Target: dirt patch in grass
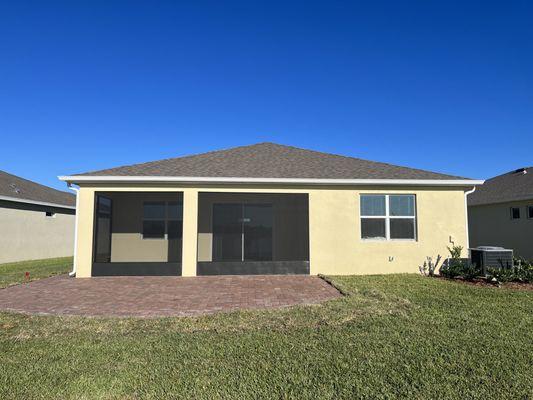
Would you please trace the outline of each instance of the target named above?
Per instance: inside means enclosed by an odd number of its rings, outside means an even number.
[[[507,289],[520,290],[524,290],[533,291],[533,283],[527,283],[513,282],[503,283],[502,287]]]

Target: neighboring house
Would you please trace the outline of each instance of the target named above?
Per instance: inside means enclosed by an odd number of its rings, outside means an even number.
[[[429,256],[445,255],[449,244],[468,246],[465,192],[482,182],[459,177],[269,143],[254,145],[61,177],[66,183],[79,185],[77,237],[76,273],[78,277],[105,275],[165,275],[266,274],[300,273],[307,274],[376,274],[418,271],[418,266]]]
[[[495,177],[488,180],[471,195],[468,200],[470,241],[472,246],[499,246],[515,250],[513,255],[533,260],[533,167],[528,167],[515,170]]]
[[[0,171],[0,263],[68,256],[72,256],[74,247],[75,201],[75,195],[61,191]]]

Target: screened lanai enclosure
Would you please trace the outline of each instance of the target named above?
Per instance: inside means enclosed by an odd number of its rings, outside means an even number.
[[[181,275],[183,216],[183,194],[178,192],[169,193],[153,192],[98,192],[95,197],[94,248],[92,272],[94,276],[111,275]]]
[[[309,274],[309,218],[307,194],[236,193],[202,192],[198,196],[197,262],[196,275],[242,274]],[[119,275],[181,275],[183,235],[183,192],[97,192],[95,198],[95,214],[92,276]]]
[[[309,274],[309,245],[308,194],[278,194],[210,193],[199,193],[198,236],[198,260],[197,275],[238,274]]]

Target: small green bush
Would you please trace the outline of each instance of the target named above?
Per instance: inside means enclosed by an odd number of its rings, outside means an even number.
[[[450,257],[455,260],[457,260],[461,259],[462,249],[463,251],[463,246],[455,245],[457,246],[448,247],[447,245],[447,248],[450,253]]]
[[[450,260],[440,268],[440,274],[441,275],[447,278],[454,278],[462,275],[463,267],[461,263],[454,263]]]
[[[514,280],[514,273],[511,268],[507,269],[499,268],[489,268],[487,271],[487,279],[491,281],[496,281],[501,283],[510,282]]]
[[[455,246],[451,247],[447,247],[451,257],[447,261],[440,269],[440,274],[447,278],[451,278],[462,277],[466,280],[472,280],[480,275],[480,271],[475,264],[471,264],[468,259],[462,259],[461,256],[463,248],[462,246]]]
[[[464,262],[463,261],[463,266],[462,275],[465,280],[471,281],[480,276],[481,272],[479,268],[474,264],[473,264],[468,261]]]
[[[447,278],[452,278],[461,277],[467,280],[472,280],[480,275],[480,270],[475,264],[471,264],[470,262],[462,260],[457,261],[457,260],[450,259],[449,262],[441,267],[440,272],[441,275]]]
[[[515,259],[512,267],[490,268],[487,272],[487,278],[491,280],[495,280],[501,283],[508,282],[516,282],[533,283],[533,264],[520,259]]]

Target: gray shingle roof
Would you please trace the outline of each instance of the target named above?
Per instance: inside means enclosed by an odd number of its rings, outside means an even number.
[[[524,200],[533,199],[533,166],[512,171],[489,179],[481,186],[477,187],[475,192],[468,196],[468,205],[480,205],[497,203]]]
[[[271,143],[260,143],[253,145],[238,147],[195,155],[149,162],[90,172],[77,175],[96,176],[146,176],[191,177],[287,178],[318,179],[429,179],[433,180],[460,179],[466,178],[360,159],[308,150],[299,148]]]
[[[75,196],[72,194],[54,189],[5,172],[0,170],[0,196],[19,199],[23,200],[57,204],[71,207],[75,207]]]

